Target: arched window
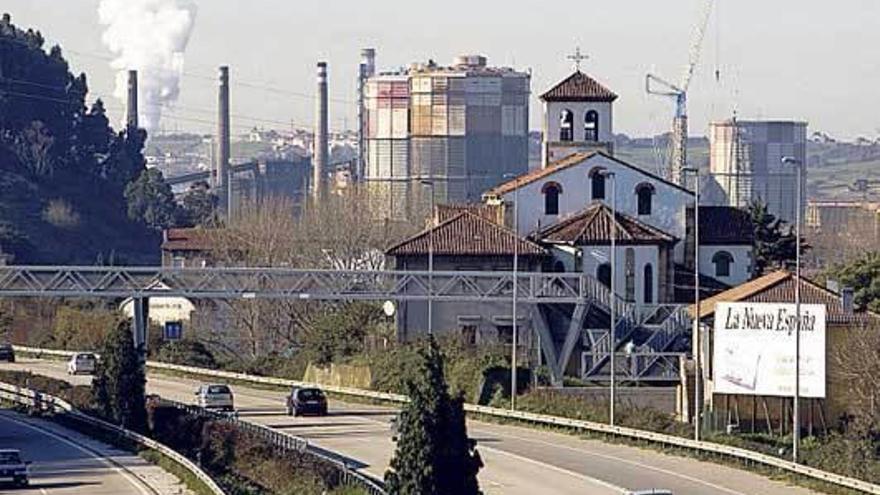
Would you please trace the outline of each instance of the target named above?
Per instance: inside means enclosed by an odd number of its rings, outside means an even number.
[[[635,302],[635,253],[633,248],[626,248],[625,253],[625,297],[626,301]]]
[[[562,192],[562,188],[561,185],[555,182],[547,182],[542,188],[542,193],[544,194],[545,204],[545,215],[558,215],[559,211],[559,196]]]
[[[591,180],[591,198],[594,200],[600,200],[605,199],[605,176],[601,173],[605,170],[601,168],[596,168],[590,171],[589,176]]]
[[[590,142],[595,142],[599,140],[599,120],[598,113],[595,111],[591,110],[586,113],[584,125],[585,137],[585,141]]]
[[[602,263],[597,267],[596,274],[596,278],[606,287],[610,288],[611,284],[611,265],[608,263]]]
[[[560,132],[559,141],[573,141],[574,115],[572,111],[564,108],[560,115]]]
[[[654,300],[653,289],[653,266],[649,263],[644,266],[643,272],[643,285],[644,283],[643,292],[643,299],[645,304],[653,304]]]
[[[642,183],[637,186],[635,190],[637,196],[638,210],[638,215],[652,215],[652,198],[655,192],[653,185],[646,183]]]
[[[715,266],[715,277],[729,277],[731,265],[734,263],[734,258],[729,252],[723,251],[719,251],[712,257],[712,262]]]

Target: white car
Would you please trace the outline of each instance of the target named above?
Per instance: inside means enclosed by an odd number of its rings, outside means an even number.
[[[197,405],[205,409],[209,409],[225,411],[234,411],[234,400],[232,391],[227,385],[221,384],[207,384],[199,387],[195,394],[197,397]]]
[[[92,374],[95,372],[97,361],[95,354],[89,353],[77,353],[71,357],[67,364],[67,373],[71,375],[82,374]]]
[[[16,449],[0,449],[0,482],[9,483],[19,487],[23,487],[29,485],[29,470],[28,465],[31,463],[23,461],[20,451]]]

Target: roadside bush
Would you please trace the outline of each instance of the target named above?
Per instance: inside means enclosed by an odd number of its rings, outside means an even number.
[[[217,369],[217,363],[214,356],[208,348],[201,342],[189,340],[165,342],[159,349],[156,358],[160,361],[173,364],[190,366],[213,369]]]
[[[0,370],[0,382],[2,382],[27,388],[58,397],[70,403],[78,409],[85,411],[95,411],[95,405],[92,399],[91,386],[75,386],[65,381],[28,372],[9,370]]]

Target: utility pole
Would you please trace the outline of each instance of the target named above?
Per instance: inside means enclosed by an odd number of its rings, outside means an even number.
[[[695,399],[694,440],[700,442],[701,432],[701,421],[703,409],[702,400],[703,381],[701,359],[702,350],[701,321],[700,267],[699,234],[700,177],[698,168],[684,168],[683,174],[691,173],[694,175],[695,183],[694,224],[694,288],[695,314],[693,325],[693,331],[695,347],[694,351],[695,375],[694,395]]]
[[[799,463],[800,421],[799,412],[800,390],[800,354],[801,320],[801,296],[800,292],[801,280],[801,226],[803,163],[795,157],[782,157],[782,163],[797,167],[796,210],[796,259],[795,292],[796,317],[795,334],[795,360],[793,415],[792,459],[794,463]]]

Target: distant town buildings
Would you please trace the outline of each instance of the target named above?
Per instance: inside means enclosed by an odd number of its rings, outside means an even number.
[[[752,121],[731,119],[731,120],[710,123],[710,173],[723,192],[723,198],[714,198],[718,203],[746,209],[752,202],[759,200],[767,204],[770,213],[793,225],[798,207],[803,213],[806,203],[806,164],[807,126],[806,122],[786,121]],[[802,202],[799,207],[796,200],[797,182],[797,171],[795,167],[781,163],[783,157],[793,157],[804,165]]]

